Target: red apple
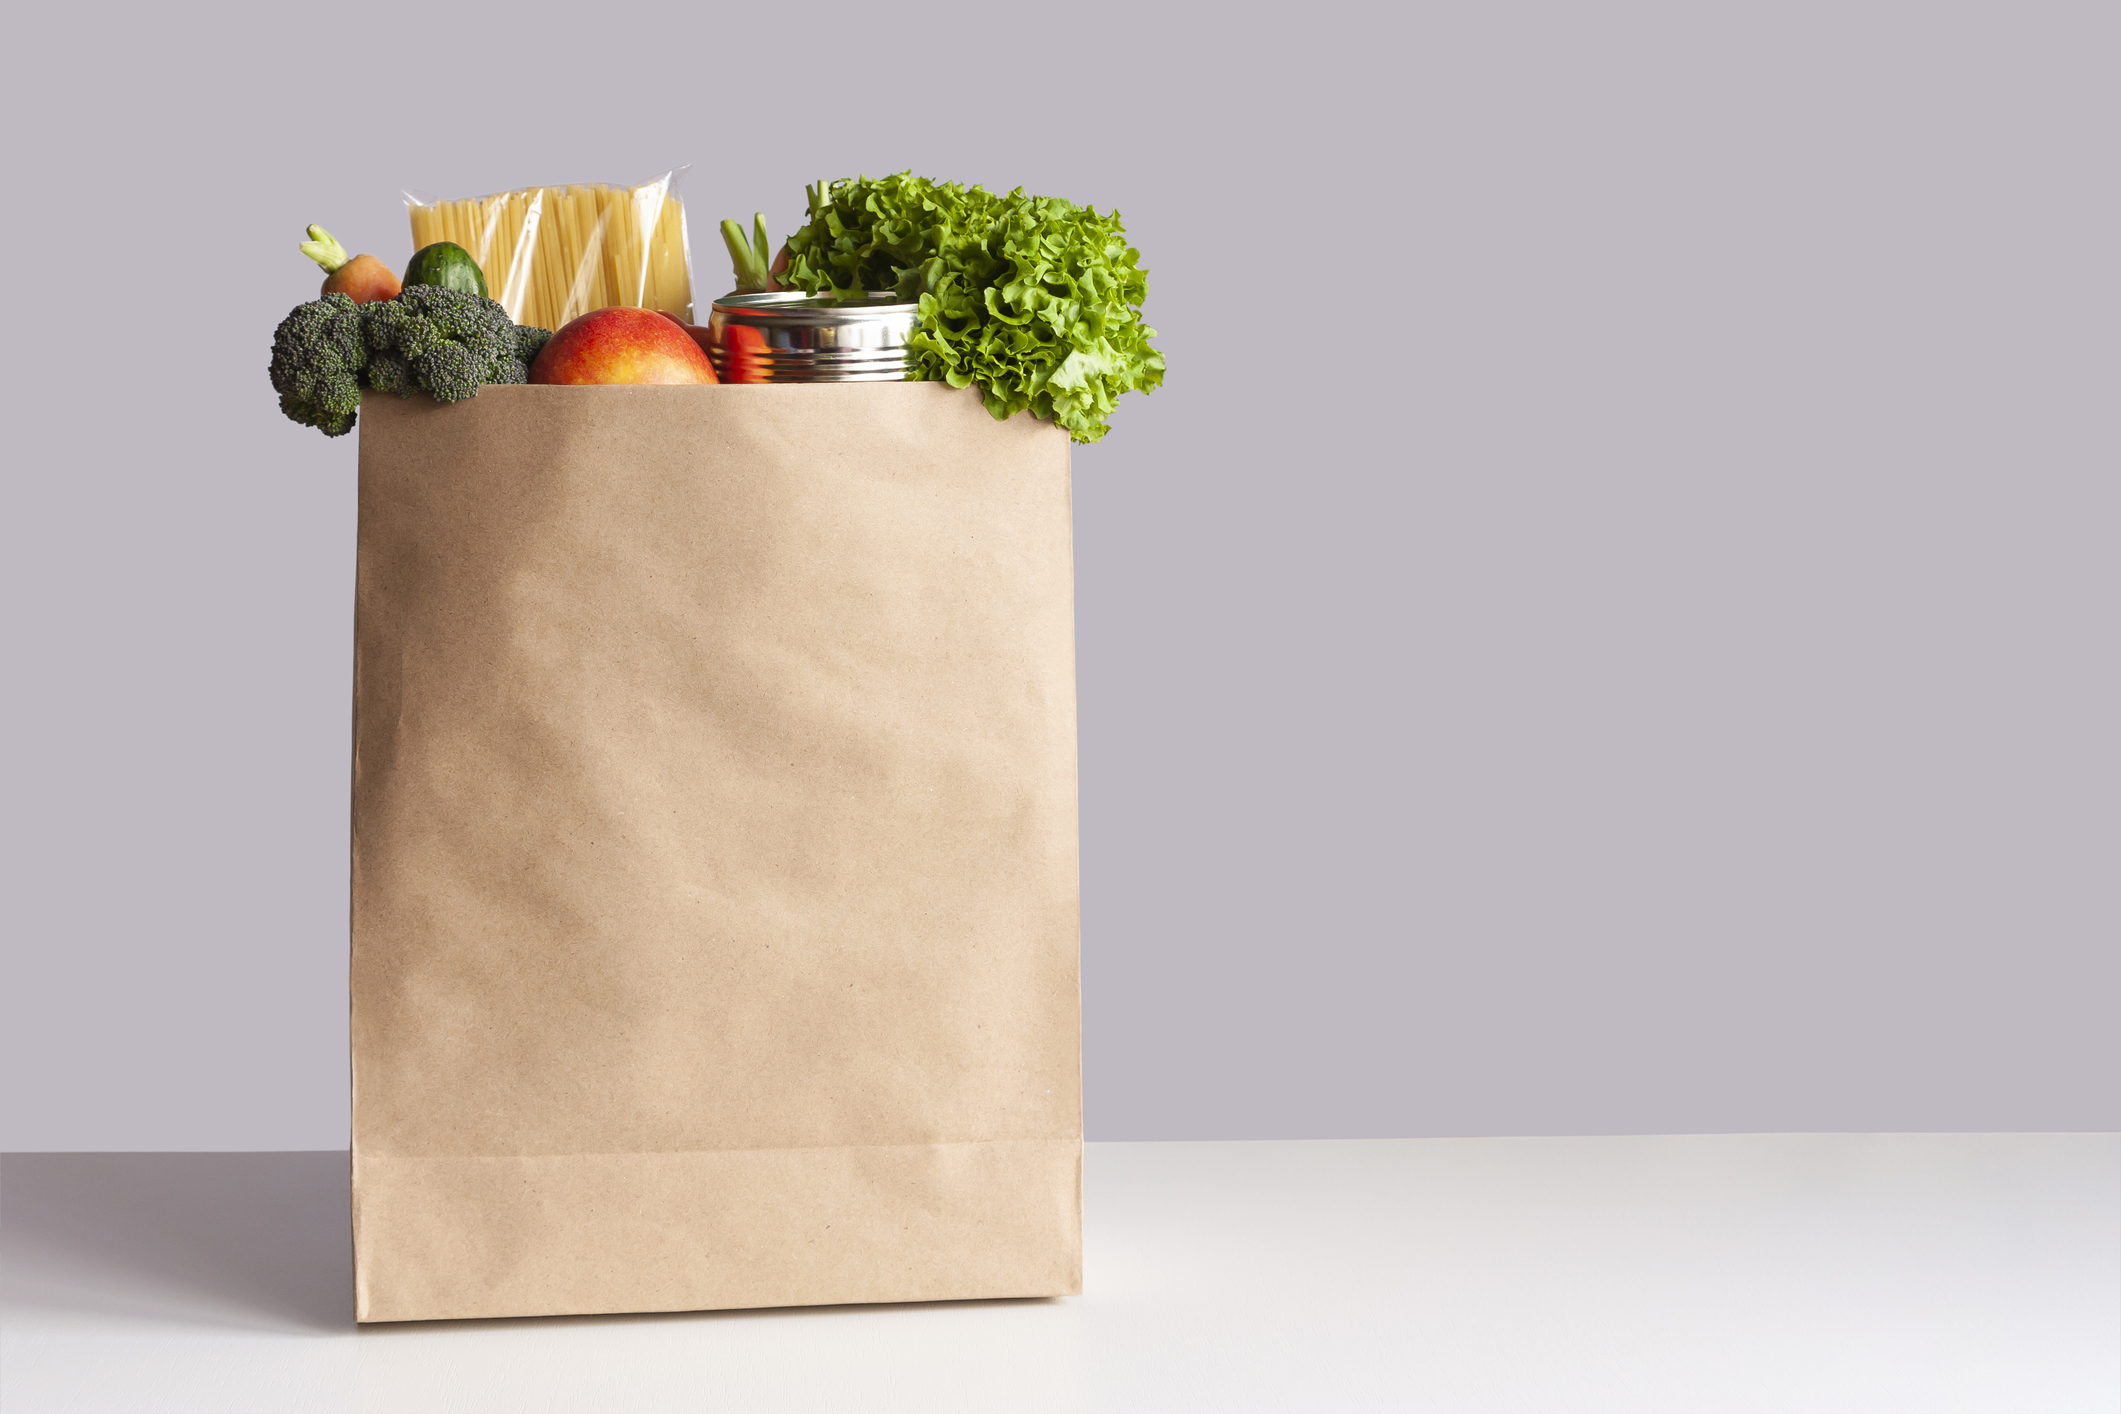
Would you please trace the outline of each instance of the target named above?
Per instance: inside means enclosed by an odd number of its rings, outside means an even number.
[[[533,384],[593,385],[628,384],[715,384],[718,380],[706,355],[680,324],[658,312],[616,305],[585,314],[557,330],[530,366],[528,381]]]

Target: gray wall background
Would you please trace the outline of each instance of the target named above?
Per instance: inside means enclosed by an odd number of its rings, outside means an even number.
[[[263,375],[271,328],[316,282],[294,247],[309,220],[397,264],[410,252],[399,186],[461,194],[694,165],[686,187],[700,293],[723,288],[715,219],[761,209],[784,235],[813,177],[906,168],[1119,206],[1145,255],[1171,381],[1077,459],[1088,1118],[1093,1139],[2121,1126],[2116,607],[2117,12],[2111,5],[826,8],[654,4],[368,9],[339,27],[285,6],[36,8],[11,21],[5,103],[11,175],[6,391],[5,987],[0,987],[1,1148],[320,1149],[345,1142],[346,803],[355,446],[280,421]]]

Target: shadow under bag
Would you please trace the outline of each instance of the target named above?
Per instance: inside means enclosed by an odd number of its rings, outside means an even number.
[[[361,412],[352,861],[353,1211],[357,1316],[370,1321],[1060,1295],[1080,1291],[1079,907],[1068,436],[1025,415],[996,423],[972,393],[920,382],[746,387],[490,387],[457,406],[371,396]]]

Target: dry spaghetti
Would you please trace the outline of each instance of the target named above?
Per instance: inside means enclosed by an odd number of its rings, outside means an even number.
[[[595,184],[531,188],[458,201],[409,202],[414,249],[444,240],[462,246],[481,265],[491,294],[517,323],[555,329],[586,312],[618,304],[665,311],[691,323],[691,285],[688,241],[682,204],[674,192],[676,172],[633,188]]]

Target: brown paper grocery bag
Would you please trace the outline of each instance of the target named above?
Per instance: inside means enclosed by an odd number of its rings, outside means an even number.
[[[1078,875],[1068,439],[1027,416],[995,423],[972,394],[929,383],[754,387],[492,387],[462,405],[371,397],[361,415],[352,871],[353,1206],[358,1316],[363,1321],[1060,1295],[1080,1290]]]

